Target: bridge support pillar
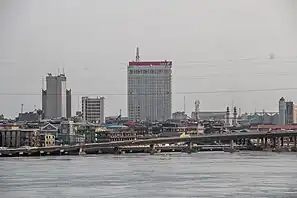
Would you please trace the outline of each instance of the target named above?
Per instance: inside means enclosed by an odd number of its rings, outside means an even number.
[[[268,147],[268,138],[266,136],[264,139],[264,148],[267,149]]]
[[[285,146],[284,145],[284,138],[282,137],[280,138],[281,142],[281,147]]]
[[[264,138],[261,138],[261,146],[263,149],[264,145]]]
[[[228,152],[232,153],[236,151],[234,147],[234,140],[230,140],[230,146],[226,148],[224,148],[224,152]]]
[[[151,155],[154,155],[155,151],[156,153],[155,144],[150,144],[150,150],[149,150]]]
[[[193,143],[192,142],[188,142],[187,145],[187,153],[190,154],[192,153],[193,149]]]
[[[261,139],[257,138],[257,146],[256,144],[257,147],[260,146],[260,140]]]
[[[238,145],[242,145],[243,144],[243,140],[241,139],[239,139],[237,143]]]
[[[276,148],[277,143],[277,139],[275,138],[273,138],[273,148]]]
[[[79,155],[81,155],[86,154],[84,149],[83,148],[79,148]]]
[[[278,148],[280,146],[280,142],[279,138],[275,138],[275,148]]]
[[[114,147],[114,154],[121,154],[121,152],[119,148],[120,147]]]
[[[293,138],[294,145],[292,149],[290,150],[296,152],[297,150],[297,138],[295,135]]]
[[[232,149],[233,151],[234,147],[234,140],[230,140],[230,149]]]

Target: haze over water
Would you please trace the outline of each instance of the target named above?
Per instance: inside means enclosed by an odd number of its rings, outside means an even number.
[[[10,198],[50,198],[59,197],[63,198],[126,197],[140,197],[144,198],[155,197],[215,197],[219,198],[228,197],[276,197],[297,197],[297,177],[296,154],[288,153],[242,152],[233,154],[220,152],[190,154],[174,153],[169,155],[161,154],[152,156],[145,154],[129,154],[118,156],[112,155],[68,156],[33,158],[2,158],[0,164],[0,187],[1,197]]]

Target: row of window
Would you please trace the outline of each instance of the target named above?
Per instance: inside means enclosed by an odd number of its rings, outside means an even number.
[[[45,144],[48,145],[54,145],[56,143],[53,141],[46,141]]]
[[[168,91],[166,92],[163,91],[165,90],[160,90],[154,91],[150,93],[149,93],[148,89],[147,91],[143,90],[137,90],[137,92],[131,91],[128,92],[129,95],[159,95],[157,96],[168,95],[172,93]]]
[[[46,139],[54,139],[54,136],[50,135],[46,135],[45,138]]]
[[[130,70],[128,71],[130,75],[131,74],[170,74],[171,72],[171,70],[169,69],[166,70],[160,69],[156,70]]]

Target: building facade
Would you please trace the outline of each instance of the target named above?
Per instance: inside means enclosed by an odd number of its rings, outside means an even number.
[[[188,118],[187,114],[184,112],[176,112],[172,113],[172,119],[175,120],[187,120]]]
[[[198,112],[199,119],[202,120],[217,120],[217,121],[221,120],[225,120],[226,115],[226,111],[201,111],[197,112],[192,112],[191,114],[191,118],[194,120],[196,120],[196,115]]]
[[[296,124],[297,122],[297,105],[295,104],[293,103],[295,102],[290,101],[288,102],[286,102],[286,115],[285,120],[286,118],[286,124]]]
[[[279,123],[279,113],[277,112],[256,112],[252,114],[248,114],[246,113],[241,116],[241,123],[243,123],[249,125],[269,125],[275,125]]]
[[[91,98],[87,97],[82,97],[82,114],[83,120],[89,122],[93,123],[97,123],[101,124],[104,123],[104,118],[105,120],[104,113],[104,97]]]
[[[19,121],[25,121],[29,122],[38,121],[40,120],[40,115],[35,111],[33,112],[29,112],[19,113],[18,117],[16,117],[16,120]]]
[[[141,62],[137,60],[133,62],[129,62],[127,73],[127,77],[128,112],[128,117],[130,121],[142,121],[146,120],[151,121],[161,121],[165,120],[170,119],[171,115],[172,101],[172,61],[161,61]]]
[[[71,90],[67,90],[66,87],[66,77],[64,74],[60,74],[56,76],[51,75],[53,74],[48,74],[48,76],[46,76],[46,90],[42,90],[42,109],[44,113],[44,118],[49,119],[62,117],[67,118],[71,116]]]
[[[0,129],[0,147],[18,148],[24,146],[29,146],[34,147],[39,146],[39,129]]]
[[[286,124],[286,103],[284,98],[282,97],[279,101],[279,124],[283,125]]]

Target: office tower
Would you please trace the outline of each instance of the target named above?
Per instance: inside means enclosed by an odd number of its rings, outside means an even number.
[[[139,50],[137,47],[136,57],[136,61],[129,62],[127,70],[128,114],[129,120],[134,121],[144,120],[153,121],[161,121],[169,119],[171,117],[172,87],[171,85],[172,81],[172,61],[139,61]]]
[[[71,90],[67,90],[66,87],[66,78],[65,74],[60,74],[56,76],[53,76],[53,75],[49,73],[46,77],[46,90],[42,90],[42,109],[44,114],[44,118],[47,119],[58,118],[62,117],[66,118],[71,117]]]
[[[104,99],[105,99],[104,97],[96,98],[82,97],[82,112],[83,120],[88,122],[95,123],[100,123],[100,124],[104,123]]]
[[[283,124],[282,125],[286,124],[286,103],[284,98],[282,97],[279,101],[279,124]]]

